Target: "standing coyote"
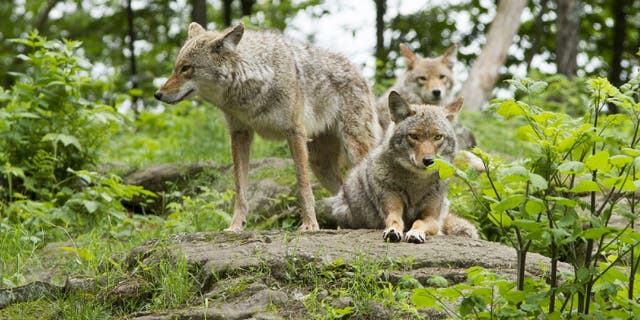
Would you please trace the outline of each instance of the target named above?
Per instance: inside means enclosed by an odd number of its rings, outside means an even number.
[[[236,195],[233,218],[228,231],[239,231],[245,227],[248,208],[246,196],[250,147],[254,132],[267,139],[286,139],[294,161],[302,211],[302,230],[318,230],[309,175],[309,163],[319,181],[332,193],[337,193],[342,183],[341,169],[359,163],[377,143],[380,130],[370,88],[354,66],[343,56],[289,40],[277,33],[247,30],[240,24],[222,31],[208,31],[195,22],[189,25],[188,39],[178,54],[173,74],[154,95],[159,100],[173,104],[190,97],[198,95],[211,102],[222,110],[230,131]]]
[[[462,98],[458,99],[444,107],[428,105],[409,105],[395,90],[389,93],[389,106],[392,119],[395,123],[388,132],[384,142],[379,146],[362,162],[352,170],[339,194],[328,200],[332,207],[332,213],[338,225],[343,228],[367,228],[384,229],[383,240],[397,242],[403,240],[414,243],[423,243],[427,235],[448,234],[478,238],[477,229],[468,221],[449,213],[447,196],[448,190],[448,180],[442,180],[436,170],[429,171],[425,170],[434,164],[437,156],[451,161],[456,151],[456,139],[453,128],[453,123],[462,105]]]
[[[400,44],[400,50],[406,62],[407,70],[401,75],[397,79],[393,86],[377,100],[377,107],[380,123],[383,128],[387,128],[391,120],[389,115],[388,100],[389,93],[393,90],[397,92],[410,103],[415,104],[444,105],[452,101],[452,88],[454,83],[453,70],[453,66],[456,59],[457,49],[457,45],[453,44],[443,55],[433,58],[423,58],[413,52],[410,48],[403,44]],[[469,150],[476,146],[476,141],[474,135],[468,128],[456,123],[454,127],[458,141],[458,149],[463,150]]]

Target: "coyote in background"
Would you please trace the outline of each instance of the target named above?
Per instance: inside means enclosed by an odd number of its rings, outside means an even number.
[[[173,74],[154,95],[157,99],[172,104],[197,95],[214,104],[223,111],[231,137],[231,151],[234,165],[235,199],[233,219],[228,231],[239,231],[245,227],[248,207],[246,196],[250,147],[255,132],[267,139],[286,139],[294,161],[302,211],[302,230],[319,230],[316,218],[309,174],[309,163],[319,181],[332,193],[337,193],[342,183],[341,169],[358,164],[378,142],[380,130],[371,92],[367,83],[356,68],[345,57],[290,40],[277,33],[247,30],[240,24],[222,31],[207,31],[196,22],[189,25],[188,39],[178,54]]]
[[[423,243],[427,235],[446,234],[478,238],[477,230],[469,221],[449,213],[447,196],[448,190],[448,180],[442,180],[436,170],[429,171],[425,170],[434,164],[437,156],[451,161],[456,151],[456,140],[453,125],[462,105],[462,97],[442,108],[429,105],[409,105],[396,91],[391,91],[389,95],[390,114],[395,124],[388,132],[384,142],[379,146],[362,162],[352,170],[339,194],[327,200],[332,207],[333,216],[340,228],[367,228],[384,229],[383,240],[397,242],[403,240],[414,243]]]
[[[411,104],[425,104],[442,106],[452,101],[452,88],[454,83],[453,66],[456,60],[457,50],[457,45],[453,44],[443,55],[433,58],[423,58],[416,54],[406,45],[400,43],[400,51],[406,61],[407,70],[397,78],[393,86],[377,100],[377,109],[381,126],[386,130],[391,120],[388,107],[389,95],[390,91],[396,91]],[[456,123],[454,128],[457,136],[459,150],[469,150],[476,146],[476,141],[474,135],[468,128]]]

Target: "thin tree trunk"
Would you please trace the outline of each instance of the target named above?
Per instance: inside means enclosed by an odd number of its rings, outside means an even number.
[[[241,0],[241,10],[242,16],[249,16],[252,14],[252,10],[254,3],[255,5],[256,0]]]
[[[566,76],[570,79],[576,74],[577,66],[577,50],[579,38],[580,27],[579,0],[557,0],[557,17],[556,24],[557,28],[556,35],[556,63],[558,72]]]
[[[387,56],[387,51],[384,45],[384,33],[385,27],[384,16],[386,12],[386,0],[375,0],[376,12],[376,43],[375,56],[376,60],[381,61],[386,61],[388,57]],[[376,63],[376,68],[383,68],[383,64]]]
[[[614,0],[611,8],[614,16],[613,39],[613,49],[612,56],[608,78],[611,83],[616,86],[620,86],[623,82],[621,75],[622,69],[621,62],[624,49],[624,44],[626,36],[626,23],[625,0]],[[617,105],[613,103],[608,103],[609,112],[614,113],[618,113]]]
[[[133,22],[134,18],[131,3],[132,0],[127,0],[126,6],[128,29],[128,46],[130,53],[129,61],[130,65],[131,79],[131,88],[137,88],[138,86],[136,59],[135,54],[134,47],[135,37],[134,26]],[[134,112],[137,114],[138,112],[136,104],[138,97],[134,95],[132,99]]]
[[[207,9],[206,0],[192,0],[192,8],[191,17],[193,22],[196,22],[202,26],[206,28],[207,22]]]
[[[505,63],[508,51],[521,24],[520,19],[522,13],[527,4],[527,0],[504,0],[499,2],[496,16],[489,29],[486,38],[487,39],[482,51],[473,64],[468,77],[463,86],[459,94],[465,101],[465,109],[470,110],[481,110],[488,101],[491,92],[500,75],[499,70]]]
[[[56,4],[60,2],[60,0],[48,0],[44,8],[38,12],[38,15],[34,25],[35,29],[36,29],[42,34],[45,29],[46,25],[48,21],[49,14],[51,11],[56,5]]]
[[[610,69],[609,78],[610,82],[615,85],[618,86],[622,84],[621,73],[622,69],[621,62],[624,49],[624,44],[626,36],[626,10],[625,6],[626,0],[614,0],[612,6],[612,11],[614,16],[613,39],[613,52]]]
[[[223,21],[225,26],[227,27],[231,25],[232,19],[232,0],[224,0],[222,1],[223,11]]]
[[[546,12],[548,8],[549,0],[541,0],[540,6],[540,10],[536,18],[534,28],[534,37],[531,48],[527,52],[525,56],[525,60],[527,67],[527,72],[531,67],[531,62],[533,58],[538,52],[540,48],[542,36],[544,33],[544,24],[543,17]]]

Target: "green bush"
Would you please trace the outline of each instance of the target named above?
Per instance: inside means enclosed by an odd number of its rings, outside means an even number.
[[[589,92],[587,113],[577,118],[536,105],[533,98],[547,89],[548,83],[526,79],[509,81],[524,94],[526,102],[512,99],[497,103],[491,108],[506,120],[516,119],[524,124],[517,129],[515,137],[532,151],[530,156],[515,162],[504,161],[495,156],[491,157],[479,150],[474,151],[484,161],[486,172],[480,177],[472,177],[458,169],[457,174],[467,183],[481,207],[483,229],[497,232],[496,238],[516,249],[518,259],[516,283],[512,283],[482,271],[470,271],[469,283],[450,289],[417,289],[414,302],[423,307],[445,304],[464,296],[459,309],[450,313],[461,318],[546,317],[557,318],[588,314],[600,318],[633,318],[640,310],[636,298],[640,291],[640,286],[635,279],[640,265],[640,234],[635,226],[638,217],[637,192],[640,185],[640,79],[633,80],[619,88],[612,86],[605,78],[588,80],[585,91]],[[539,252],[551,258],[548,283],[532,283],[525,278],[525,264],[528,252]],[[559,274],[559,261],[567,261],[575,271],[570,274]],[[622,113],[610,115],[606,113],[609,104],[615,104]],[[480,275],[484,281],[473,281]]]
[[[10,39],[15,45],[27,47],[30,54],[17,56],[28,68],[24,73],[11,73],[18,79],[9,90],[0,89],[0,101],[4,106],[0,111],[0,171],[3,179],[0,189],[0,196],[9,201],[18,193],[32,199],[50,200],[69,193],[68,188],[74,188],[78,182],[69,169],[77,170],[86,169],[96,164],[99,150],[119,126],[120,117],[113,107],[98,102],[102,84],[92,80],[88,75],[92,65],[82,56],[79,42],[69,41],[49,41],[39,36],[34,32],[26,39]]]

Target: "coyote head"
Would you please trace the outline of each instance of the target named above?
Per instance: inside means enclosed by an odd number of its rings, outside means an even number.
[[[392,91],[389,96],[389,108],[395,124],[392,135],[389,141],[390,147],[398,161],[406,168],[422,170],[434,164],[436,156],[440,156],[452,161],[456,148],[456,139],[453,124],[461,108],[463,100],[459,98],[447,106],[443,106],[408,104],[397,92]]]
[[[173,104],[193,96],[200,94],[220,100],[222,93],[231,83],[234,66],[239,58],[236,52],[236,48],[244,33],[244,26],[239,24],[221,32],[207,31],[197,23],[193,22],[189,25],[188,39],[179,52],[172,75],[158,91],[154,93],[155,98],[164,102]]]
[[[406,61],[407,67],[407,72],[404,85],[421,98],[423,103],[440,105],[448,100],[453,84],[452,68],[456,58],[457,48],[456,44],[453,45],[441,56],[433,58],[422,58],[413,52],[410,48],[402,44],[400,46],[401,52]]]

